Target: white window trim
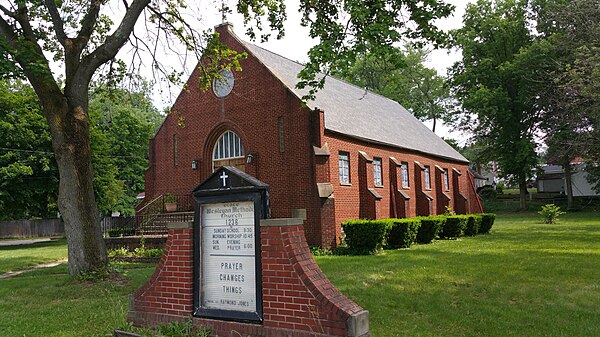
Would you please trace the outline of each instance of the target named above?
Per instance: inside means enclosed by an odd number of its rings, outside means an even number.
[[[348,152],[340,151],[338,154],[338,171],[340,184],[350,184],[350,155]]]
[[[401,180],[402,188],[406,189],[410,188],[409,177],[409,171],[408,162],[401,162]]]
[[[383,175],[382,158],[376,158],[373,158],[373,163],[374,181],[374,185],[377,186],[383,186]]]
[[[430,166],[425,166],[425,168],[423,171],[425,176],[424,177],[424,188],[427,190],[431,190],[431,181]]]

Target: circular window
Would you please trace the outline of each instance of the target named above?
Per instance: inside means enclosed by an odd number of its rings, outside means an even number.
[[[222,78],[215,78],[212,83],[213,91],[216,96],[221,98],[226,96],[232,91],[234,84],[234,76],[232,71],[228,69],[224,69],[219,72]]]

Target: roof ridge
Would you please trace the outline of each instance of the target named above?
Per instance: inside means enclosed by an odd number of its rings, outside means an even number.
[[[469,162],[464,156],[450,146],[398,102],[368,89],[362,88],[345,80],[319,72],[316,76],[326,76],[324,87],[318,91],[314,98],[305,102],[310,109],[318,109],[325,112],[325,129],[354,138],[417,152],[443,159],[461,162]],[[292,95],[301,100],[307,92],[306,88],[300,89],[295,86],[299,79],[296,75],[304,65],[300,62],[296,61],[250,42],[242,40],[233,31],[228,30],[232,37],[264,66]],[[377,130],[374,134],[373,125]]]

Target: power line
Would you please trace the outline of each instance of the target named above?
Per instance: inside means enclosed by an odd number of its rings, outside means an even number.
[[[0,147],[0,150],[19,152],[26,153],[32,153],[43,154],[47,155],[54,156],[53,152],[46,151],[30,150],[19,149],[13,148]],[[145,159],[145,158],[138,156],[120,156],[116,155],[96,154],[92,154],[93,157],[98,157],[119,158],[131,158],[138,159],[142,158]]]

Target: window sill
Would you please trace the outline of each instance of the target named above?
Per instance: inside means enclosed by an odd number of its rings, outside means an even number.
[[[375,188],[384,188],[384,186],[382,185],[374,185]]]
[[[340,185],[343,186],[348,186],[348,187],[353,185],[350,183],[340,182]]]

